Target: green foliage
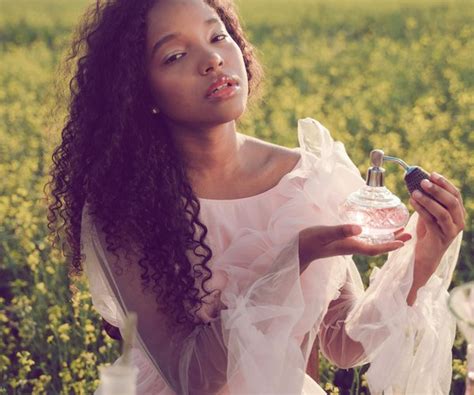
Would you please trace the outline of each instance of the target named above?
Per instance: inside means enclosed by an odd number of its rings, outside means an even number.
[[[415,2],[386,1],[380,2],[336,0],[331,2],[312,0],[239,0],[238,5],[249,37],[256,47],[266,71],[266,93],[263,103],[252,108],[238,124],[242,132],[285,146],[297,146],[296,126],[298,118],[313,117],[327,127],[336,139],[343,141],[350,156],[364,174],[368,164],[368,152],[374,147],[446,176],[462,190],[468,217],[460,259],[452,286],[474,279],[473,248],[474,124],[473,59],[474,49],[473,2],[424,0]],[[54,85],[57,80],[56,68],[69,42],[70,35],[88,1],[82,0],[2,1],[0,5],[0,178],[0,329],[0,393],[91,393],[97,384],[97,367],[112,362],[119,354],[119,345],[107,337],[100,327],[100,318],[92,305],[85,278],[70,285],[64,259],[46,243],[46,209],[42,194],[53,146],[51,139],[58,142],[61,125],[50,117],[55,105]],[[465,343],[458,335],[453,350],[453,393],[463,393],[466,373]],[[343,393],[334,380],[339,371],[321,356],[321,384],[329,393]],[[408,197],[398,167],[387,165],[387,186],[406,201]],[[366,283],[372,267],[383,264],[383,258],[371,259],[355,258]],[[355,376],[349,392],[366,391],[364,368],[349,372]],[[78,290],[73,299],[71,292],[73,285]]]

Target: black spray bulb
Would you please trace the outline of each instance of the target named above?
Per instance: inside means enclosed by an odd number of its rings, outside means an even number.
[[[418,166],[411,166],[406,163],[402,160],[398,158],[390,156],[383,155],[383,161],[391,161],[397,163],[405,169],[405,173],[404,180],[407,188],[411,195],[416,189],[420,191],[433,199],[443,206],[444,206],[430,194],[424,190],[421,186],[421,181],[424,179],[429,179],[430,175],[422,168]]]

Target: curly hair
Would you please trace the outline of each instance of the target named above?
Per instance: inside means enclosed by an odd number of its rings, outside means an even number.
[[[67,114],[62,131],[60,144],[54,149],[49,181],[44,188],[50,185],[52,200],[48,207],[48,228],[53,239],[53,248],[62,237],[67,240],[60,248],[68,259],[69,277],[79,276],[83,270],[80,243],[81,214],[86,200],[93,223],[100,224],[107,244],[107,250],[115,254],[118,248],[128,249],[137,245],[141,258],[138,263],[141,268],[143,288],[151,285],[159,308],[174,318],[174,324],[183,326],[200,324],[189,310],[198,310],[203,305],[194,279],[204,275],[202,282],[204,297],[212,293],[203,286],[213,275],[207,264],[212,257],[212,251],[206,243],[207,227],[199,220],[200,204],[191,187],[184,164],[170,136],[152,113],[153,101],[146,74],[145,57],[146,15],[157,0],[97,0],[85,13],[64,63],[74,63],[74,71],[69,83]],[[203,0],[217,12],[228,32],[241,49],[249,83],[249,97],[255,95],[263,77],[263,69],[256,57],[254,49],[245,36],[232,2],[225,0]],[[187,251],[200,259],[199,263],[191,264]]]

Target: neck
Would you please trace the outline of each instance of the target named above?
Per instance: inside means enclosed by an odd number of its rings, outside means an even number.
[[[189,127],[165,121],[167,129],[175,142],[177,148],[182,156],[190,177],[210,178],[221,177],[230,177],[242,168],[241,157],[240,152],[245,136],[236,131],[235,121],[230,122],[214,126],[203,127],[195,126]]]

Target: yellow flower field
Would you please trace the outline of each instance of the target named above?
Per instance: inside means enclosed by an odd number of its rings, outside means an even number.
[[[241,0],[237,2],[250,39],[257,48],[266,72],[264,101],[258,106],[251,107],[239,125],[242,132],[288,147],[297,147],[296,125],[299,118],[310,117],[317,119],[345,144],[348,153],[364,174],[368,164],[368,154],[374,147],[452,179],[462,192],[468,216],[461,254],[452,286],[474,279],[474,243],[473,234],[474,194],[474,2],[461,0],[386,1],[308,0]],[[65,89],[66,85],[57,68],[67,49],[71,34],[88,1],[82,0],[0,0],[0,354],[0,394],[91,394],[98,384],[98,366],[111,363],[120,355],[120,343],[107,336],[101,325],[100,317],[92,305],[85,277],[72,282],[68,278],[67,260],[61,252],[51,248],[46,222],[46,203],[43,188],[46,183],[53,149],[59,142],[65,103],[58,103],[57,88]],[[344,371],[333,366],[321,356],[320,371],[322,386],[330,393],[368,394],[364,373],[367,367]],[[458,334],[453,351],[453,394],[463,394],[466,371],[465,356],[466,344]],[[403,184],[402,170],[394,165],[387,165],[387,186],[407,203],[408,194]],[[371,269],[384,261],[383,257],[375,259],[355,258],[366,281]]]

